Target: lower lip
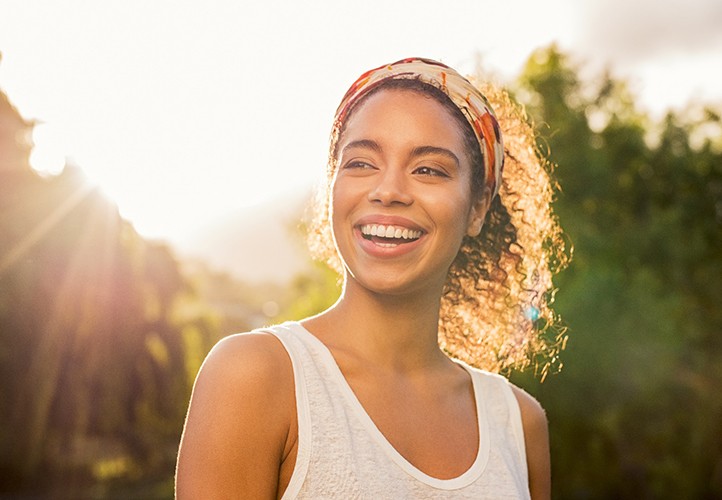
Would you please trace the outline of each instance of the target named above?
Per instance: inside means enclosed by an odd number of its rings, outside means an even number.
[[[424,234],[418,239],[405,243],[389,246],[382,246],[369,239],[364,238],[359,228],[354,228],[354,234],[364,252],[374,257],[383,258],[392,258],[405,255],[415,250],[421,243],[424,238]]]

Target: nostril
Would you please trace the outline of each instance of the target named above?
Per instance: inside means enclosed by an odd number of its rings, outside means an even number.
[[[413,200],[410,194],[401,189],[381,189],[377,188],[369,192],[368,200],[374,202],[378,202],[385,206],[397,203],[402,204],[410,204]]]

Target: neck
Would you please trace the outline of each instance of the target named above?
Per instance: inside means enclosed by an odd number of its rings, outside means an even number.
[[[370,292],[351,279],[347,279],[341,297],[333,307],[307,323],[330,348],[351,353],[365,362],[395,370],[413,370],[419,368],[427,368],[431,365],[448,362],[438,346],[438,326],[441,289],[400,296],[387,295]]]

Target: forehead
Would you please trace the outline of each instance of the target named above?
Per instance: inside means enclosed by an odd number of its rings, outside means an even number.
[[[339,145],[359,138],[379,140],[391,140],[411,142],[427,142],[432,145],[458,148],[464,152],[462,127],[452,112],[430,95],[415,90],[399,89],[383,89],[368,96],[355,106],[343,127],[339,141]]]

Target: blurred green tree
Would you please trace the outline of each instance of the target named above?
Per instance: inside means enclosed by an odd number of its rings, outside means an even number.
[[[89,482],[116,476],[130,478],[161,474],[170,477],[192,381],[201,359],[220,335],[207,307],[196,307],[192,315],[177,308],[196,300],[171,251],[165,245],[144,241],[97,189],[89,185],[80,170],[68,164],[59,176],[42,178],[29,167],[32,122],[25,121],[0,91],[0,379],[0,491],[49,487],[66,489],[56,493],[72,496]]]
[[[550,152],[562,190],[555,208],[576,249],[572,265],[560,276],[557,306],[571,329],[562,373],[541,385],[519,374],[514,378],[536,394],[548,410],[551,426],[555,498],[722,498],[722,305],[722,121],[711,109],[688,109],[683,115],[671,113],[658,125],[634,107],[634,100],[623,83],[606,76],[590,83],[581,82],[569,58],[553,46],[533,53],[520,77],[517,92],[544,138],[539,148]]]

